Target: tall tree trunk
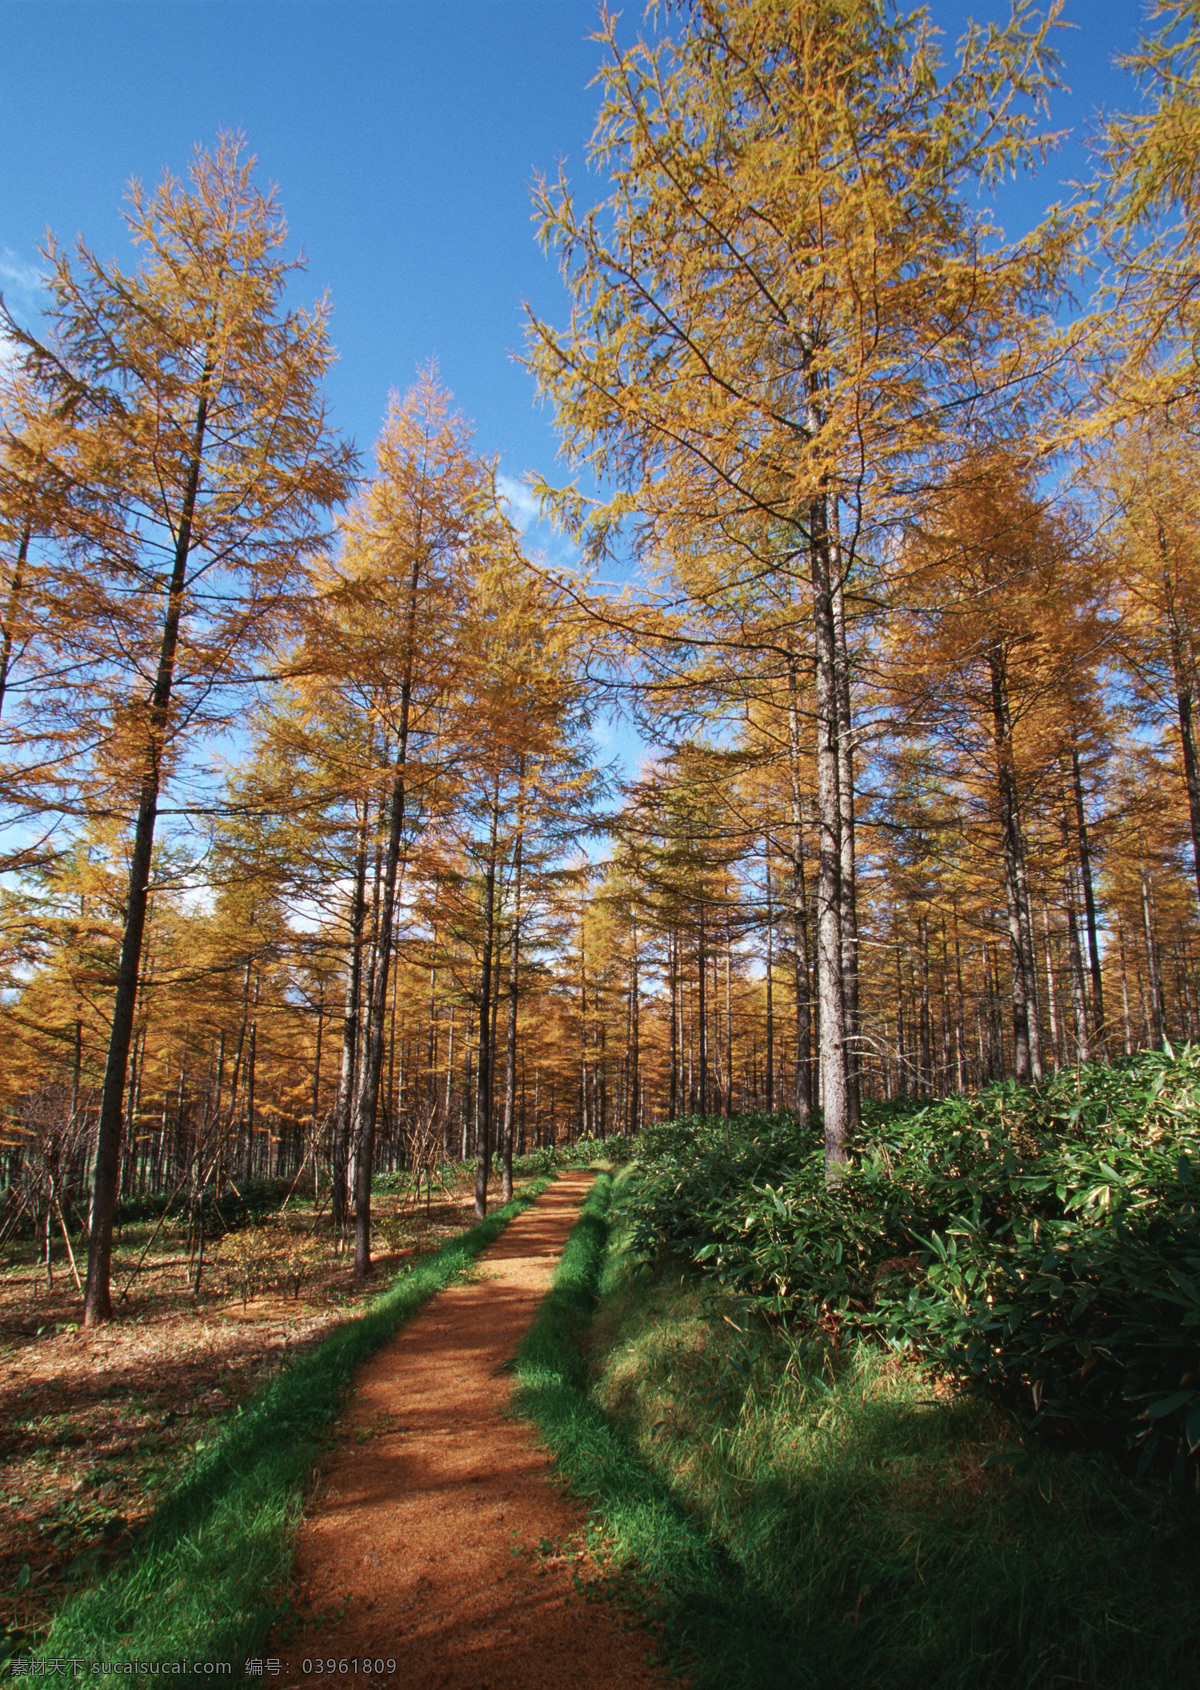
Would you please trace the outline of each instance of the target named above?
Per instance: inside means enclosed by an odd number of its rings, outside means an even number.
[[[774,951],[773,942],[774,918],[771,856],[770,840],[768,835],[764,840],[767,929],[766,972],[766,1023],[765,1082],[766,1107],[768,1114],[775,1109],[773,980]]]
[[[1056,1070],[1062,1066],[1064,1058],[1063,1043],[1059,1023],[1048,904],[1043,899],[1043,932],[1048,994],[1048,1006],[1052,1061]]]
[[[698,903],[698,965],[697,970],[698,992],[698,1046],[699,1114],[703,1117],[709,1110],[708,1063],[708,1028],[707,1021],[708,1009],[706,985],[705,905],[703,894]]]
[[[1152,1048],[1159,1049],[1163,1046],[1165,1034],[1164,997],[1149,878],[1143,870],[1140,876],[1142,917],[1147,959],[1147,988],[1149,1029]]]
[[[817,785],[819,841],[817,892],[817,966],[820,1019],[820,1064],[827,1181],[836,1184],[849,1155],[848,1134],[850,1123],[846,1060],[846,1022],[842,946],[841,821],[838,744],[839,680],[827,503],[822,498],[809,505],[809,521],[816,664]]]
[[[954,940],[956,975],[956,1085],[959,1092],[966,1090],[965,1035],[965,1015],[961,955],[958,925],[957,901],[955,901],[954,912]]]
[[[1007,691],[1007,670],[1004,654],[995,646],[989,654],[994,742],[1011,959],[1015,1078],[1021,1083],[1029,1083],[1033,1077],[1030,1048],[1029,966],[1022,906],[1023,850],[1012,749],[1011,721]]]
[[[640,1089],[640,1009],[639,942],[636,915],[631,915],[630,955],[631,959],[629,1081],[629,1096],[627,1108],[628,1132],[632,1136],[640,1130],[641,1123],[639,1111]]]
[[[355,1084],[358,1063],[363,937],[365,910],[367,807],[365,803],[359,828],[349,915],[349,941],[343,1027],[341,1070],[332,1150],[331,1185],[331,1218],[336,1238],[344,1237],[349,1215],[349,1170]]]
[[[517,1022],[522,904],[522,856],[523,830],[519,821],[514,850],[513,885],[513,909],[510,944],[508,992],[508,1020],[506,1034],[506,1075],[503,1141],[502,1199],[505,1203],[511,1200],[513,1193],[513,1175],[512,1168],[516,1081]]]
[[[1074,878],[1069,867],[1066,888],[1066,907],[1068,930],[1068,960],[1073,1016],[1075,1027],[1078,1062],[1085,1063],[1091,1061],[1091,1053],[1082,956],[1074,898]]]
[[[1078,750],[1073,748],[1071,753],[1073,794],[1088,945],[1094,1039],[1097,1055],[1104,1058],[1106,1035],[1102,976],[1089,835],[1085,811],[1081,764]]]
[[[405,666],[401,684],[397,742],[387,814],[388,833],[383,859],[375,938],[374,965],[367,1004],[367,1022],[362,1063],[355,1090],[352,1136],[355,1158],[354,1205],[355,1242],[353,1271],[356,1278],[366,1278],[371,1271],[370,1242],[371,1185],[374,1165],[374,1144],[388,1005],[388,995],[397,887],[406,810],[407,784],[407,759],[415,654],[416,623],[421,556],[419,550],[411,566],[405,637]]]
[[[1164,614],[1174,682],[1193,848],[1193,866],[1197,887],[1200,892],[1200,761],[1197,756],[1195,733],[1195,661],[1189,632],[1180,617],[1175,586],[1168,563],[1168,549],[1161,521],[1158,522],[1158,538],[1160,553],[1163,559],[1162,582],[1164,594]]]
[[[1133,1049],[1124,938],[1122,925],[1118,923],[1117,935],[1122,997],[1124,1044],[1125,1056],[1131,1056]]]
[[[1018,803],[1017,816],[1017,828],[1020,848],[1017,863],[1019,902],[1023,935],[1022,953],[1027,971],[1026,992],[1029,1009],[1029,1040],[1031,1073],[1034,1081],[1042,1081],[1044,1074],[1041,1047],[1040,1014],[1040,992],[1031,898],[1028,879],[1028,851],[1021,823]]]
[[[812,1034],[809,982],[812,973],[809,955],[807,891],[805,883],[798,686],[798,676],[796,662],[789,655],[789,763],[791,794],[791,891],[794,956],[796,1053],[793,1106],[798,1122],[807,1123],[813,1107],[811,1054]]]
[[[730,920],[727,913],[726,926],[725,965],[725,1042],[724,1115],[727,1122],[732,1111],[733,1095],[733,1037],[731,983],[732,951],[732,933]]]
[[[454,1038],[455,1028],[455,1001],[450,997],[447,1037],[447,1058],[446,1073],[443,1097],[443,1116],[445,1128],[444,1148],[449,1152],[449,1136],[453,1090]]]
[[[859,1030],[858,939],[856,880],[855,791],[850,664],[845,613],[845,564],[840,541],[840,524],[836,499],[831,506],[834,519],[834,586],[833,599],[837,672],[838,750],[838,787],[840,850],[840,897],[841,947],[846,1026],[845,1059],[847,1083],[847,1133],[854,1137],[861,1126],[861,1096]]]
[[[24,589],[24,579],[32,530],[32,520],[27,516],[23,524],[13,569],[9,582],[9,588],[0,636],[0,714],[2,714],[12,664],[17,622]]]
[[[433,926],[429,980],[428,1021],[426,1055],[426,1110],[431,1126],[435,1118],[437,1102],[437,1087],[436,1070],[438,1050],[437,995],[437,922]]]
[[[257,1022],[252,1022],[249,1029],[249,1045],[247,1059],[247,1085],[246,1176],[247,1180],[254,1178],[256,1046]]]
[[[87,1278],[84,1294],[83,1325],[93,1326],[111,1319],[111,1266],[113,1223],[119,1186],[123,1124],[122,1109],[137,996],[157,810],[193,526],[205,440],[211,366],[206,364],[201,379],[185,492],[176,529],[176,541],[154,684],[146,715],[146,731],[138,806],[132,845],[124,927],[116,977],[108,1051],[96,1134]]]
[[[586,938],[582,908],[580,918],[580,990],[579,1111],[580,1136],[589,1137],[589,1102],[587,1042],[587,1027],[588,1003],[586,961]]]
[[[491,1043],[492,1021],[495,889],[499,800],[499,784],[497,776],[493,783],[488,854],[483,885],[484,927],[481,967],[479,1038],[476,1079],[476,1152],[475,1217],[477,1221],[486,1218],[488,1183],[492,1145],[492,1076],[493,1068]]]
[[[927,1096],[931,1096],[933,1088],[932,1077],[931,1020],[930,1003],[928,931],[928,915],[922,914],[918,919],[918,965],[919,969],[918,1022],[920,1073],[921,1090]]]
[[[671,1121],[679,1118],[679,1099],[678,996],[677,935],[673,929],[668,936],[668,979],[670,1020],[669,1043],[669,1085],[668,1114]]]
[[[320,1096],[323,1029],[324,992],[323,986],[318,996],[312,1097],[311,1112],[314,1164],[316,1163],[316,1144],[318,1128]]]

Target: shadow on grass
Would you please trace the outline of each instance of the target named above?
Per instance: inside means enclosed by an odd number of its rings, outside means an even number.
[[[620,1593],[658,1625],[661,1664],[686,1673],[697,1690],[1100,1690],[1171,1690],[1191,1677],[1200,1606],[1192,1569],[1200,1542],[1195,1505],[1129,1483],[1102,1460],[1005,1450],[1006,1424],[986,1403],[931,1393],[928,1377],[866,1345],[824,1365],[777,1332],[739,1330],[691,1279],[605,1275],[600,1317],[593,1325],[608,1243],[610,1180],[601,1176],[564,1253],[556,1282],[517,1357],[517,1409],[535,1422],[573,1492],[590,1505]]]

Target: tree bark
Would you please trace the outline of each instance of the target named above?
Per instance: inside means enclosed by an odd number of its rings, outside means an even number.
[[[8,595],[0,638],[0,714],[2,714],[13,657],[16,622],[24,586],[24,577],[32,531],[32,520],[27,516],[23,525],[13,570],[10,578]]]
[[[1148,995],[1148,1017],[1153,1048],[1161,1049],[1165,1036],[1165,1005],[1160,963],[1149,879],[1144,870],[1141,874],[1141,902],[1147,959]]]
[[[804,866],[803,815],[800,769],[800,745],[797,666],[789,656],[789,761],[791,792],[791,887],[794,954],[796,1054],[793,1105],[798,1122],[802,1125],[807,1122],[813,1108],[811,1056],[812,1034],[809,986],[811,968],[808,947],[808,913]]]
[[[836,499],[832,506],[834,518],[834,584],[833,599],[837,672],[839,829],[840,837],[840,899],[841,945],[846,1031],[844,1050],[847,1091],[847,1133],[853,1137],[861,1126],[861,1096],[859,1032],[858,950],[853,732],[849,654],[845,617],[844,566]]]
[[[350,1209],[348,1180],[353,1114],[353,1102],[358,1061],[363,932],[365,921],[366,846],[367,807],[364,803],[362,820],[359,827],[349,919],[350,941],[348,950],[340,1081],[332,1151],[331,1218],[335,1234],[340,1239],[345,1233]]]
[[[407,785],[407,756],[414,671],[418,591],[422,554],[418,546],[410,571],[397,741],[388,811],[388,833],[384,856],[376,933],[375,960],[368,1004],[364,1055],[356,1087],[352,1136],[355,1155],[354,1219],[355,1223],[354,1276],[362,1279],[371,1273],[370,1242],[370,1205],[374,1158],[374,1144],[386,1022],[397,882],[406,809]]]
[[[640,1092],[640,1007],[639,942],[636,915],[631,915],[630,953],[631,959],[630,1008],[629,1095],[627,1108],[628,1134],[633,1137],[640,1129],[641,1122],[639,1110]]]
[[[1023,852],[1013,755],[1005,657],[995,646],[989,653],[994,742],[1011,959],[1015,1078],[1021,1083],[1029,1083],[1033,1077],[1030,1046],[1029,968],[1022,906]]]
[[[676,957],[676,934],[673,929],[668,935],[668,982],[670,1019],[669,1042],[669,1083],[668,1116],[672,1121],[679,1118],[679,1083],[678,1012],[677,1006],[678,992],[678,973]]]
[[[1078,750],[1074,747],[1071,752],[1073,793],[1088,946],[1092,1004],[1094,1040],[1097,1055],[1103,1059],[1106,1047],[1106,1033],[1101,961],[1098,940],[1096,904],[1094,891],[1090,843],[1085,811],[1081,764]]]
[[[698,990],[698,1068],[699,1096],[698,1113],[702,1116],[707,1114],[709,1105],[708,1074],[708,1033],[707,1018],[708,1006],[706,984],[705,911],[703,893],[698,903],[698,966],[697,970]]]
[[[492,1021],[495,879],[499,801],[498,776],[493,785],[488,854],[483,885],[484,927],[481,967],[479,1038],[476,1079],[476,1170],[474,1215],[477,1221],[486,1218],[488,1184],[492,1143],[492,1054],[491,1043]]]
[[[206,430],[211,365],[205,364],[194,423],[188,474],[180,513],[154,685],[146,719],[146,742],[131,857],[124,927],[116,977],[109,1045],[96,1135],[87,1277],[84,1295],[83,1324],[90,1327],[111,1319],[111,1263],[113,1222],[119,1186],[123,1127],[122,1108],[136,1004],[157,810],[180,627]]]
[[[515,1112],[517,1031],[517,1021],[522,903],[522,856],[523,830],[519,824],[514,849],[514,865],[513,869],[514,901],[510,942],[508,993],[508,1020],[506,1034],[506,1081],[502,1157],[502,1201],[509,1202],[513,1194],[513,1136]]]
[[[1167,561],[1168,549],[1161,521],[1158,525],[1158,543],[1163,562],[1162,576],[1164,612],[1180,732],[1193,852],[1193,869],[1198,889],[1200,893],[1200,761],[1197,756],[1195,733],[1195,662],[1189,634],[1179,615],[1175,588]]]
[[[849,1105],[846,1068],[846,1023],[842,948],[841,819],[838,747],[839,682],[827,505],[824,499],[812,502],[809,511],[816,667],[817,785],[819,841],[817,889],[817,967],[820,1022],[819,1047],[827,1182],[837,1183],[848,1157]]]

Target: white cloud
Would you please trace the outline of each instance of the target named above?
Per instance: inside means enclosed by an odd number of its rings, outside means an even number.
[[[37,267],[24,262],[7,247],[0,250],[0,288],[29,295],[39,293],[45,283],[45,276]]]
[[[6,303],[18,321],[26,320],[36,315],[40,308],[40,298],[46,278],[38,268],[25,262],[9,248],[3,246],[0,250],[0,290],[4,295]],[[0,369],[8,369],[15,360],[17,349],[12,338],[0,332]]]
[[[499,473],[496,478],[496,487],[501,503],[505,506],[510,519],[521,534],[540,523],[542,515],[540,504],[524,481]]]

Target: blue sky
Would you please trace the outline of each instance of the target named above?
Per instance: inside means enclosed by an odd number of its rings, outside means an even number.
[[[307,252],[309,292],[330,291],[339,364],[329,384],[338,422],[366,449],[380,423],[389,387],[405,387],[418,363],[436,353],[444,380],[476,425],[479,448],[501,454],[506,474],[552,467],[555,448],[549,414],[535,407],[530,377],[511,357],[523,345],[521,299],[558,321],[566,311],[556,269],[536,246],[528,192],[536,170],[552,171],[561,157],[588,197],[585,151],[599,93],[589,85],[600,61],[591,0],[0,0],[0,111],[8,144],[0,192],[0,253],[6,294],[20,315],[34,311],[38,247],[47,226],[63,241],[80,234],[105,257],[122,249],[121,198],[131,175],[153,185],[165,167],[182,174],[194,143],[211,144],[220,128],[243,129],[265,179],[276,182],[294,239]],[[1132,44],[1142,10],[1135,0],[1070,0],[1066,15],[1084,26],[1060,34],[1073,91],[1056,119],[1080,132],[1098,106],[1129,101],[1129,78],[1111,69],[1112,52]],[[1037,182],[1003,199],[1005,220],[1024,222],[1059,192],[1058,181],[1086,169],[1082,150],[1072,143]],[[999,6],[940,0],[931,9],[952,40],[968,14],[999,14]],[[627,34],[639,26],[641,9],[630,5],[623,16]]]
[[[123,254],[122,195],[130,176],[153,186],[165,167],[183,175],[196,142],[210,146],[221,129],[242,129],[264,179],[276,183],[295,243],[308,254],[303,294],[330,293],[339,359],[328,384],[336,421],[367,455],[392,387],[404,389],[419,363],[436,355],[444,382],[476,426],[476,442],[513,481],[528,469],[554,473],[555,443],[549,412],[536,406],[531,378],[512,356],[523,346],[522,300],[555,322],[565,320],[567,305],[554,262],[537,248],[530,207],[531,180],[563,160],[586,200],[600,190],[584,159],[599,95],[589,84],[600,63],[594,0],[0,0],[0,111],[8,144],[0,189],[0,283],[16,316],[36,314],[38,248],[48,227],[65,243],[79,234],[104,257]],[[1052,121],[1073,131],[1069,142],[1037,181],[1004,192],[999,210],[1010,228],[1033,223],[1067,178],[1087,173],[1082,138],[1101,108],[1132,104],[1130,79],[1112,68],[1113,53],[1133,46],[1143,11],[1135,0],[1069,0],[1066,16],[1082,27],[1060,32],[1071,96],[1062,98]],[[969,14],[1000,16],[999,4],[937,0],[931,12],[953,42]],[[628,6],[622,32],[634,34],[641,6]]]

